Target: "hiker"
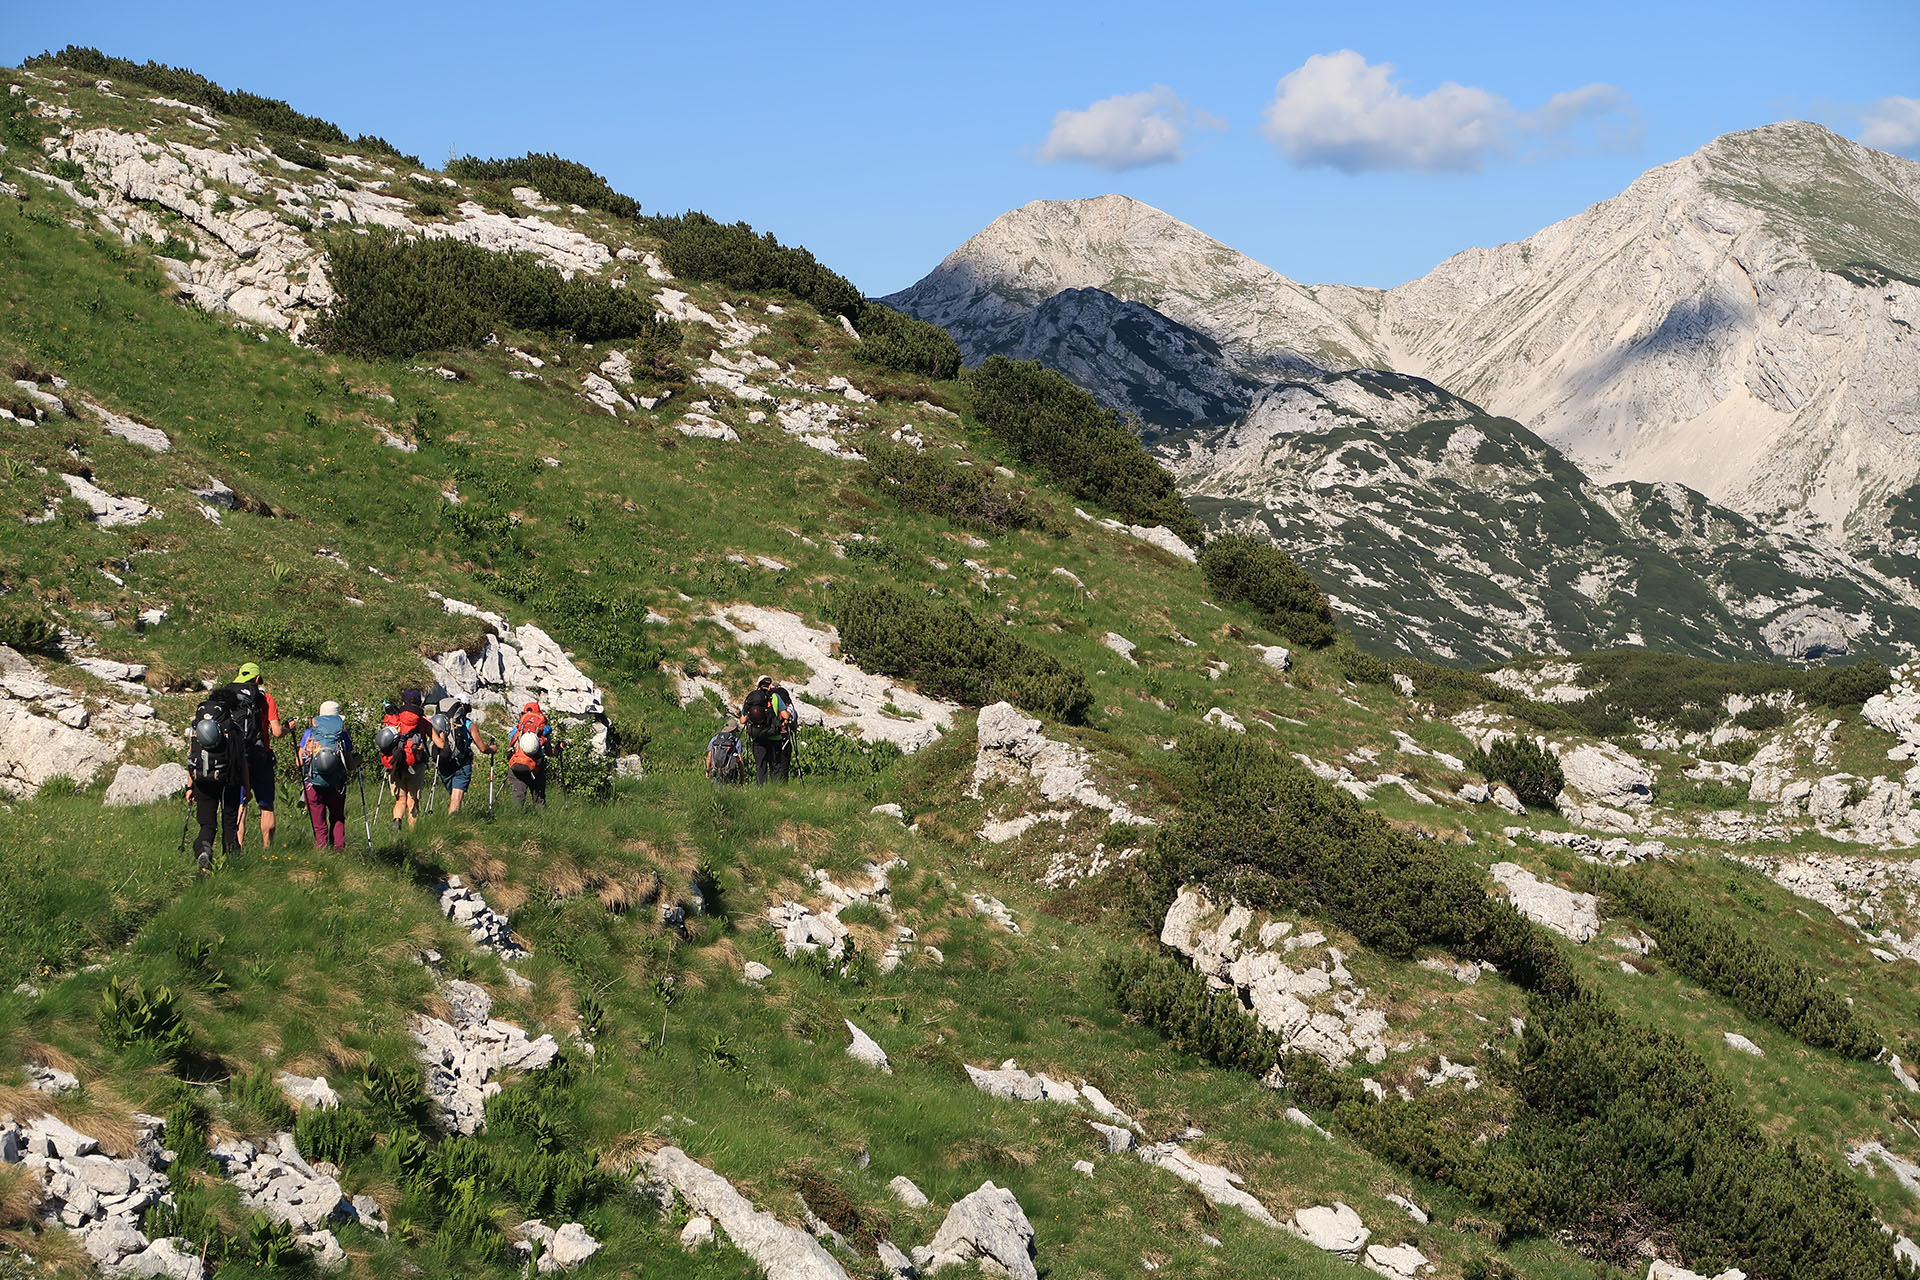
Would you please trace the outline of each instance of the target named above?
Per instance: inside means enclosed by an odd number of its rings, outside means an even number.
[[[528,701],[514,729],[509,763],[510,783],[515,803],[522,808],[526,807],[529,795],[543,809],[546,803],[547,762],[549,757],[559,757],[562,745],[552,739],[552,728],[537,701]]]
[[[762,676],[743,704],[740,720],[745,725],[752,743],[756,785],[764,786],[770,779],[783,783],[787,781],[794,717],[792,698],[771,676]]]
[[[256,711],[247,718],[246,752],[242,780],[245,791],[241,800],[243,831],[245,806],[251,801],[259,810],[258,822],[263,850],[272,848],[275,826],[275,782],[276,764],[272,741],[286,734],[274,697],[264,687],[259,666],[249,661],[238,670],[233,685],[250,697]]]
[[[263,736],[262,721],[272,715],[277,726],[277,710],[257,686],[258,667],[250,663],[240,668],[240,680],[214,688],[196,709],[189,731],[190,742],[188,799],[199,821],[193,850],[201,874],[210,873],[216,831],[226,854],[236,849],[256,744]],[[263,809],[263,838],[269,829],[264,820],[271,812],[271,751],[267,751],[266,803]]]
[[[741,746],[738,720],[730,715],[722,719],[721,729],[708,743],[706,758],[706,773],[715,785],[742,785],[745,780],[745,761]]]
[[[318,715],[299,740],[298,755],[306,805],[312,823],[315,848],[345,849],[347,782],[359,762],[338,702],[330,700],[322,702]]]
[[[422,691],[416,687],[402,692],[398,708],[389,703],[376,744],[381,751],[380,761],[395,795],[390,827],[398,831],[404,818],[408,830],[418,822],[420,797],[428,757],[430,727],[425,717]]]
[[[497,748],[476,734],[469,704],[453,701],[450,715],[443,712],[432,717],[432,742],[442,782],[449,792],[447,814],[457,813],[461,808],[464,796],[471,783],[476,750],[493,756]]]

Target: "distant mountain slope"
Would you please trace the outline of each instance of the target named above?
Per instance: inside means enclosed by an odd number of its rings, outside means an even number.
[[[1212,519],[1257,522],[1326,584],[1349,626],[1377,647],[1479,663],[1526,653],[1566,652],[1633,644],[1721,657],[1814,656],[1846,649],[1849,637],[1884,648],[1920,626],[1920,614],[1885,583],[1806,542],[1785,545],[1750,522],[1677,485],[1600,487],[1537,435],[1419,378],[1363,370],[1319,375],[1267,388],[1245,417],[1226,428],[1169,435],[1160,447],[1196,509]]]
[[[1514,244],[1457,254],[1425,277],[1369,300],[1350,292],[1327,295],[1358,329],[1368,325],[1394,368],[1427,376],[1499,412],[1521,418],[1588,468],[1608,478],[1679,482],[1755,517],[1842,537],[1869,537],[1885,528],[1885,503],[1920,476],[1920,165],[1859,146],[1813,124],[1789,123],[1728,135],[1684,159],[1653,169],[1616,197]]]
[[[1003,331],[1064,289],[1091,288],[1146,305],[1223,345],[1240,372],[1287,370],[1309,365],[1339,368],[1385,363],[1374,341],[1345,317],[1322,304],[1310,290],[1151,206],[1119,194],[1083,200],[1033,202],[1005,214],[949,255],[922,281],[882,300],[902,311],[946,327],[972,359],[983,358]]]

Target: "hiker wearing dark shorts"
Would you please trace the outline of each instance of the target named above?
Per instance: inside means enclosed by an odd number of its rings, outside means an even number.
[[[471,784],[476,750],[492,756],[497,748],[479,736],[471,717],[471,707],[464,703],[453,703],[450,713],[437,714],[431,718],[433,732],[432,744],[435,751],[442,782],[448,790],[448,815],[460,811],[465,794]]]
[[[260,711],[252,719],[252,731],[247,735],[245,771],[242,781],[247,791],[241,808],[250,800],[259,810],[259,825],[262,848],[272,848],[275,829],[275,758],[272,741],[285,735],[286,727],[281,721],[275,700],[262,683],[260,668],[250,661],[240,668],[233,683],[237,688],[249,688],[260,704]]]

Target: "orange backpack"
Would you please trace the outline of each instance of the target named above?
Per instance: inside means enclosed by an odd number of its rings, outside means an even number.
[[[523,735],[531,733],[539,737],[547,730],[547,720],[540,710],[523,712],[516,725],[513,736],[513,749],[509,761],[510,768],[524,767],[528,769],[537,769],[540,763],[539,756],[544,754],[544,738],[540,750],[535,754],[529,754],[522,749],[521,742]]]

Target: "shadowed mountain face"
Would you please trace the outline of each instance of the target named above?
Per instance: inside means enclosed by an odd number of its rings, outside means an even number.
[[[1028,204],[1001,217],[889,304],[950,328],[971,363],[995,352],[1045,362],[1145,424],[1150,439],[1173,430],[1182,485],[1215,518],[1259,516],[1351,606],[1356,625],[1394,647],[1487,657],[1517,649],[1584,648],[1638,639],[1701,653],[1808,654],[1844,646],[1896,649],[1920,600],[1920,501],[1920,172],[1920,165],[1865,149],[1812,125],[1790,124],[1735,134],[1643,176],[1621,195],[1514,244],[1459,253],[1427,276],[1390,291],[1297,284],[1156,210],[1124,197]],[[1414,426],[1501,419],[1557,461],[1525,485],[1517,456],[1493,468],[1433,465]],[[1413,401],[1350,394],[1370,367],[1418,376],[1392,384]],[[1539,563],[1514,573],[1515,537]]]

